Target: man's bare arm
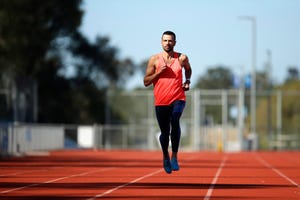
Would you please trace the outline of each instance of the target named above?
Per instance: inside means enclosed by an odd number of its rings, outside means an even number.
[[[156,70],[156,66],[157,58],[156,56],[153,56],[149,59],[146,71],[144,78],[144,84],[146,87],[152,84],[154,79],[156,79],[166,68],[166,66],[161,67],[159,70]]]
[[[185,77],[186,79],[190,79],[192,74],[192,72],[191,65],[190,65],[188,57],[185,55],[181,56],[183,57],[183,65],[185,72]]]
[[[185,55],[181,55],[180,60],[181,60],[181,64],[183,67],[185,71],[185,79],[186,79],[183,85],[183,89],[186,91],[189,90],[190,80],[192,73],[191,65],[190,64],[187,56]]]

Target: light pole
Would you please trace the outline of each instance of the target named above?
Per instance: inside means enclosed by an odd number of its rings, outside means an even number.
[[[251,116],[251,133],[255,135],[256,137],[256,18],[251,16],[240,16],[239,19],[244,20],[249,20],[252,24],[252,71],[251,90],[251,100],[250,104]]]

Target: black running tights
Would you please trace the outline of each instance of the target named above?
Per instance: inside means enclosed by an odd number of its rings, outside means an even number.
[[[185,105],[185,101],[179,100],[178,100],[167,106],[156,106],[155,108],[157,120],[161,131],[160,138],[159,138],[164,157],[169,157],[168,149],[169,143],[169,139],[171,133],[171,137],[172,151],[173,152],[177,153],[178,151],[181,133],[180,124],[180,118],[184,109]]]

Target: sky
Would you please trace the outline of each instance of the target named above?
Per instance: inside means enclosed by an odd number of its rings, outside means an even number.
[[[253,69],[252,39],[253,21],[239,18],[241,16],[247,16],[256,18],[256,55],[255,70],[263,71],[268,60],[270,60],[270,75],[274,83],[281,84],[287,76],[287,70],[289,66],[295,66],[300,70],[300,0],[186,0],[182,1],[176,0],[84,0],[83,7],[85,12],[80,30],[92,41],[98,36],[106,36],[110,38],[110,44],[118,49],[120,58],[130,58],[137,64],[149,59],[153,55],[162,51],[160,42],[162,33],[167,30],[176,32],[177,42],[174,50],[187,55],[193,70],[192,83],[205,74],[209,68],[220,65],[228,67],[237,76],[250,73]],[[143,86],[143,73],[138,73],[135,77],[131,77],[127,85],[128,89]],[[272,53],[270,58],[266,55],[268,50]]]

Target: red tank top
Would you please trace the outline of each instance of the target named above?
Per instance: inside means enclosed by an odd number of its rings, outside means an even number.
[[[185,101],[186,99],[184,91],[182,87],[182,66],[181,66],[178,58],[179,54],[175,52],[174,55],[174,61],[169,65],[167,65],[167,69],[153,82],[154,88],[155,105],[157,106],[164,105],[169,105],[175,101],[178,100],[183,100]],[[165,65],[166,65],[161,52],[158,56],[159,60],[158,65],[156,70]]]

